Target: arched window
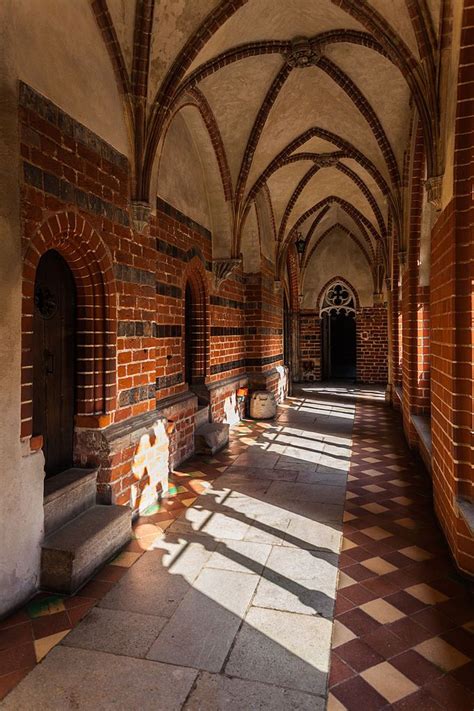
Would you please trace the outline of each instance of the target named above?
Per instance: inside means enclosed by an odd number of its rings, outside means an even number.
[[[320,308],[320,316],[322,317],[324,313],[336,315],[340,313],[348,315],[355,315],[355,299],[351,289],[345,284],[339,281],[335,281],[327,288],[322,300]]]

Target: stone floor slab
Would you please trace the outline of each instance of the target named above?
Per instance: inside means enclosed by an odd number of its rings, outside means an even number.
[[[239,455],[234,462],[234,466],[252,467],[257,468],[272,469],[278,461],[280,454],[275,452],[267,452],[263,449],[256,447],[252,447],[243,454]]]
[[[126,610],[139,613],[157,615],[161,617],[170,617],[174,612],[217,545],[214,541],[206,541],[209,551],[202,543],[183,539],[179,541],[174,536],[159,541],[160,549],[148,552],[128,571],[126,576],[102,599],[100,606],[105,608]]]
[[[62,642],[66,646],[97,650],[114,654],[140,658],[145,658],[146,654],[167,621],[166,618],[118,610],[93,608],[79,626],[72,630]]]
[[[246,541],[236,541],[232,539],[221,541],[207,562],[206,567],[244,573],[252,573],[261,574],[271,550],[271,546],[259,543]]]
[[[247,466],[248,467],[241,466],[236,463],[231,466],[226,474],[227,478],[223,480],[225,485],[226,479],[235,487],[235,481],[234,477],[246,480],[265,479],[290,482],[296,480],[298,471],[294,471],[291,467],[287,468],[281,467],[270,468]],[[219,480],[220,486],[223,481]]]
[[[332,581],[326,584],[316,580],[291,580],[277,573],[267,572],[266,577],[261,578],[252,604],[257,607],[307,615],[320,615],[329,619],[333,614],[336,594]]]
[[[180,711],[197,675],[196,670],[180,668],[145,660],[107,654],[102,652],[58,646],[39,664],[1,704],[5,711],[61,711],[76,709],[83,711],[95,711],[99,709],[121,711],[136,709],[143,711]]]
[[[313,502],[340,505],[345,501],[345,486],[330,486],[326,485],[280,482],[272,482],[272,483],[265,495],[265,499],[280,500]]]
[[[173,616],[149,651],[147,658],[168,663],[193,667],[218,673],[221,669],[258,582],[258,576],[208,568],[203,570]]]
[[[247,614],[225,669],[228,675],[269,683],[321,695],[325,693],[329,660],[329,652],[332,624],[326,619],[252,607]]]
[[[186,711],[209,711],[213,710],[232,711],[256,710],[261,711],[324,711],[325,705],[325,699],[301,692],[251,681],[203,672],[198,678],[197,682],[184,707]]]
[[[284,546],[295,548],[312,550],[317,549],[323,549],[335,553],[339,553],[342,539],[342,526],[333,522],[327,522],[311,521],[302,517],[290,519],[283,543]]]

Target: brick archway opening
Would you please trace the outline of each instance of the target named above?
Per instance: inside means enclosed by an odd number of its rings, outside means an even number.
[[[52,249],[58,252],[65,261],[71,272],[76,290],[76,347],[75,378],[75,426],[95,427],[104,425],[104,415],[110,414],[115,409],[116,389],[116,319],[115,290],[112,262],[101,239],[82,217],[74,213],[63,213],[54,216],[44,223],[29,243],[23,261],[22,361],[22,409],[21,438],[31,437],[33,432],[33,331],[35,300],[35,283],[37,268],[42,256]]]
[[[185,380],[191,388],[204,384],[208,373],[208,342],[207,335],[208,325],[207,292],[200,267],[202,263],[192,263],[198,258],[194,258],[186,275],[184,291],[184,346],[183,363]]]
[[[358,301],[357,293],[347,281],[338,276],[328,282],[320,292],[318,303],[321,333],[322,361],[322,374],[323,380],[339,379],[350,380],[356,380],[357,347],[356,312]]]

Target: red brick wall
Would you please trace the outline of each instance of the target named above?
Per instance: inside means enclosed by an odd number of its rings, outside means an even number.
[[[192,281],[193,300],[197,309],[204,312],[204,317],[202,338],[204,342],[202,370],[205,378],[209,373],[209,357],[210,301],[209,276],[212,272],[212,247],[211,234],[163,201],[158,200],[156,217],[150,223],[150,233],[155,242],[157,257],[155,265],[156,288],[155,309],[157,348],[156,371],[156,396],[158,401],[188,390],[184,370],[184,335],[185,323],[184,300],[187,281]]]
[[[300,332],[299,336],[300,342],[300,370],[302,381],[320,380],[322,375],[321,368],[321,322],[318,311],[302,310],[300,313]]]
[[[474,131],[474,89],[472,79],[474,68],[472,52],[472,25],[474,13],[474,1],[466,0],[464,12],[459,74],[455,148],[454,198],[438,218],[432,233],[431,248],[431,345],[432,441],[433,447],[432,470],[435,508],[457,564],[464,571],[474,575],[474,539],[457,508],[457,497],[465,497],[472,504],[474,500],[472,440],[473,418],[473,366],[472,357],[473,335],[473,308],[472,283],[474,210],[472,196],[474,173],[473,141]]]
[[[387,383],[388,375],[388,339],[387,308],[383,304],[371,307],[360,307],[356,314],[356,342],[357,352],[356,363],[357,381],[363,383]]]
[[[248,377],[245,375],[238,378],[232,378],[227,382],[223,382],[210,389],[210,397],[211,419],[216,422],[225,422],[229,424],[234,424],[242,418],[246,416],[245,405],[245,401],[237,398],[237,390],[240,388],[247,388],[248,384]]]
[[[22,437],[32,436],[32,334],[35,270],[42,253],[53,247],[62,253],[73,273],[78,293],[78,379],[75,456],[77,464],[99,466],[99,492],[103,500],[142,508],[150,503],[151,492],[165,489],[169,463],[175,464],[193,453],[197,397],[188,390],[184,372],[184,296],[187,282],[191,285],[198,315],[196,322],[198,347],[194,367],[203,387],[208,385],[212,419],[235,421],[243,414],[244,404],[236,401],[237,388],[248,385],[248,372],[255,387],[268,387],[280,398],[286,391],[286,378],[282,363],[282,293],[274,286],[273,265],[265,262],[260,275],[244,275],[240,267],[217,287],[212,270],[212,237],[210,232],[159,199],[156,214],[142,234],[134,229],[129,210],[130,171],[127,159],[36,92],[22,85],[20,105],[21,151],[23,162],[22,211],[25,261],[24,273]]]
[[[23,158],[22,215],[25,258],[24,279],[24,328],[23,369],[24,385],[29,386],[32,376],[30,317],[32,311],[35,268],[41,254],[53,247],[62,253],[74,275],[79,296],[78,401],[78,424],[86,426],[116,422],[154,409],[155,350],[152,335],[155,300],[154,278],[155,250],[150,237],[134,233],[131,228],[128,207],[129,176],[127,160],[85,128],[22,84],[20,95],[21,154]],[[32,433],[26,388],[23,395],[23,437]],[[102,333],[99,344],[90,333]],[[93,367],[87,365],[93,357]]]
[[[283,364],[283,314],[282,293],[280,288],[276,286],[274,276],[274,267],[263,256],[261,271],[257,274],[245,274],[245,305],[246,331],[248,335],[245,354],[246,366],[251,389],[270,389],[278,399],[282,397],[282,392],[286,387]]]
[[[383,304],[379,306],[358,308],[356,315],[356,365],[357,381],[367,383],[386,383],[388,376],[388,340],[387,309]],[[322,364],[321,322],[318,312],[314,311],[302,310],[300,314],[300,365],[303,381],[314,380],[321,380],[322,374]]]
[[[187,280],[191,282],[202,312],[202,347],[198,362],[208,383],[245,374],[247,333],[245,306],[244,277],[238,270],[216,292],[213,288],[211,233],[160,201],[156,216],[143,234],[134,229],[129,212],[129,165],[125,157],[30,88],[22,85],[20,101],[21,153],[23,160],[22,206],[24,261],[22,437],[32,436],[33,332],[34,284],[37,263],[44,252],[53,247],[62,253],[73,273],[78,293],[78,374],[75,461],[80,465],[100,465],[99,490],[103,500],[140,507],[149,504],[151,487],[157,494],[164,486],[169,467],[193,453],[197,397],[188,393],[183,372],[184,340],[184,292]],[[226,393],[214,399],[212,413],[215,419],[225,415],[225,399],[235,397],[239,381],[229,383]],[[166,432],[168,418],[175,423],[171,437]],[[145,472],[154,472],[153,483]],[[139,473],[144,460],[147,466]]]

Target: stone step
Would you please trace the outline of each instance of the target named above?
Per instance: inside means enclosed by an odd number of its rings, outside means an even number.
[[[200,426],[195,432],[195,451],[199,454],[213,454],[225,447],[228,443],[229,439],[229,425],[222,423],[207,423]]]
[[[45,480],[44,491],[44,525],[45,535],[48,535],[61,527],[66,523],[96,504],[96,489],[97,469],[87,469],[71,468],[55,476]]]
[[[196,412],[195,417],[195,428],[197,429],[203,425],[209,422],[209,405],[204,406],[200,406]]]
[[[41,564],[41,589],[60,593],[71,594],[78,590],[99,568],[128,542],[131,536],[131,510],[127,507],[112,505],[96,505],[81,514],[46,538],[42,545]]]

